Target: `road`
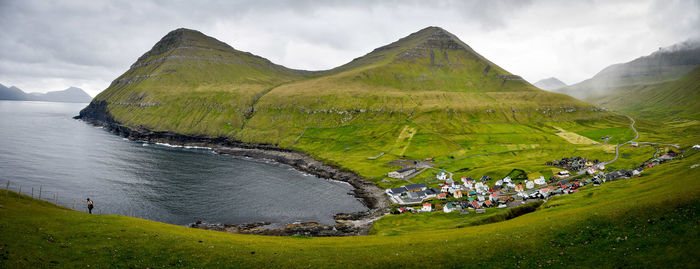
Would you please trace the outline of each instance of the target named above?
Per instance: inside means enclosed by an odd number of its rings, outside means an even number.
[[[603,162],[604,165],[607,165],[614,162],[618,159],[619,155],[619,148],[626,144],[630,143],[639,138],[639,134],[635,127],[634,128],[635,122],[636,121],[632,118],[626,115],[625,116],[631,120],[631,126],[630,124],[631,129],[635,132],[635,137],[632,139],[628,141],[617,145],[615,149],[615,158],[607,162]]]

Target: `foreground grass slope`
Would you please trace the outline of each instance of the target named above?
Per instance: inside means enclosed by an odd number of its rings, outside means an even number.
[[[0,197],[0,268],[86,267],[189,267],[420,267],[539,267],[663,267],[694,268],[700,260],[698,255],[700,188],[695,179],[700,178],[700,168],[689,167],[700,162],[698,151],[688,150],[684,159],[672,161],[646,171],[643,177],[611,182],[595,188],[586,188],[575,194],[554,198],[544,204],[535,212],[502,222],[448,229],[424,229],[420,231],[396,230],[396,225],[384,225],[398,219],[386,218],[375,227],[375,235],[337,238],[274,237],[231,234],[193,229],[127,217],[90,215],[11,193]],[[415,225],[425,227],[437,222]],[[412,218],[411,214],[397,217]]]

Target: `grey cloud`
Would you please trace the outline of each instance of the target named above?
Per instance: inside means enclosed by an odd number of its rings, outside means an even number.
[[[238,49],[249,51],[289,67],[315,70],[331,68],[343,64],[376,48],[430,25],[441,26],[454,33],[481,53],[501,66],[530,80],[556,76],[568,82],[580,81],[605,66],[630,57],[646,54],[650,47],[670,45],[697,33],[700,23],[697,1],[601,1],[570,2],[566,1],[399,1],[310,1],[263,1],[257,0],[235,1],[212,0],[204,1],[72,1],[0,1],[0,83],[13,84],[34,92],[67,88],[72,82],[90,87],[86,89],[93,95],[102,90],[166,33],[180,27],[196,29],[223,41]],[[647,6],[642,14],[616,14],[610,10],[614,5]],[[664,23],[671,19],[683,19],[677,23]],[[636,44],[634,49],[629,49],[629,41]]]

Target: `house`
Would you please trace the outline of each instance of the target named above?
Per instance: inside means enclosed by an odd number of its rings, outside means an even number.
[[[485,197],[481,195],[478,195],[477,197],[478,201],[482,201],[481,202],[485,201]]]
[[[492,202],[488,200],[486,200],[485,202],[484,200],[483,206],[486,207],[490,207],[492,206]]]
[[[492,179],[488,176],[482,176],[480,180],[482,182],[486,182]]]
[[[443,200],[447,198],[447,193],[443,192],[436,195],[438,196],[435,196],[439,199]]]
[[[512,181],[512,179],[508,176],[506,176],[503,180],[504,183],[511,183]]]
[[[535,183],[533,181],[527,180],[529,181],[526,181],[525,187],[526,189],[530,189],[534,188]]]
[[[597,173],[597,169],[594,167],[590,167],[586,170],[586,174],[589,175],[595,175],[593,174]]]
[[[437,179],[443,181],[447,179],[447,175],[444,170],[437,174]]]
[[[561,178],[565,178],[570,176],[570,175],[569,171],[565,170],[561,171],[560,170],[557,174],[557,177]]]
[[[394,188],[393,188],[386,190],[386,193],[390,195],[400,195],[402,193],[407,191],[405,187],[403,185],[402,187]]]
[[[638,142],[631,142],[631,147],[638,147]]]
[[[489,200],[494,201],[496,201],[498,199],[499,195],[498,193],[491,193],[489,196]]]
[[[633,176],[637,176],[641,174],[643,171],[643,169],[639,168],[638,168],[634,170],[633,169],[632,174]]]
[[[545,185],[546,185],[546,181],[544,177],[545,176],[540,176],[540,177],[534,180],[534,183],[540,186]]]
[[[516,185],[514,189],[516,192],[521,192],[525,189],[524,188],[522,184],[521,182],[519,185],[518,183],[517,187]]]
[[[434,158],[427,158],[425,159],[424,160],[424,161],[429,162],[433,162],[434,160]]]
[[[450,202],[446,204],[443,208],[443,212],[445,213],[449,213],[455,210],[455,206],[454,203]]]
[[[455,190],[453,194],[454,198],[459,198],[463,197],[463,194],[461,190]]]
[[[428,203],[423,203],[423,205],[421,209],[422,212],[431,212],[432,210],[432,204]]]
[[[389,172],[388,175],[389,177],[399,179],[403,179],[410,175],[417,170],[416,169],[415,167],[408,167],[395,171]]]
[[[404,186],[408,192],[410,192],[423,191],[427,189],[427,187],[425,183],[420,183],[418,184],[413,184]]]
[[[600,162],[597,166],[597,169],[600,171],[604,171],[605,169],[605,164],[601,163]]]
[[[437,192],[435,189],[427,189],[423,192],[425,192],[425,199],[434,198],[439,193],[439,189]]]
[[[471,207],[476,209],[480,208],[480,206],[478,202],[476,201],[471,201],[470,204]]]
[[[691,148],[694,150],[700,150],[700,145],[695,145]]]

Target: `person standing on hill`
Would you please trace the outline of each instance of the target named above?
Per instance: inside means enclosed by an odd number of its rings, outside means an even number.
[[[90,214],[92,214],[92,209],[94,208],[94,204],[92,200],[89,199],[91,198],[88,198],[82,202],[87,202],[87,207]]]

